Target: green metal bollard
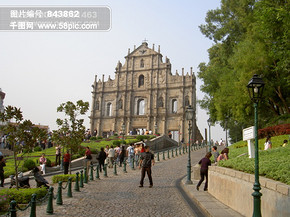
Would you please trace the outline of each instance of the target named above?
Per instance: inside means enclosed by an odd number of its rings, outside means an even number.
[[[84,181],[83,179],[84,183],[86,183],[87,185],[88,181],[87,173],[87,169],[85,166],[84,171]]]
[[[160,161],[159,155],[159,151],[157,154],[157,161]]]
[[[53,207],[53,189],[55,188],[51,187],[49,189],[48,196],[49,194],[48,199],[48,203],[47,205],[46,214],[50,214],[49,215],[53,214],[53,210],[54,212]]]
[[[98,163],[97,165],[96,170],[96,179],[100,179],[99,176],[99,171],[100,167]]]
[[[135,170],[135,165],[134,167],[135,161],[134,156],[132,159],[132,170]]]
[[[104,164],[104,170],[103,168],[104,172],[104,177],[108,177],[107,174],[107,164]]]
[[[183,145],[182,150],[183,148],[183,154],[185,154],[185,150]]]
[[[31,203],[31,208],[30,217],[36,217],[36,194],[32,194]]]
[[[169,149],[168,151],[167,149],[167,158],[170,159]]]
[[[93,173],[93,165],[91,163],[90,168],[90,179],[91,181],[94,180]]]
[[[163,160],[165,160],[165,152],[163,150]]]
[[[79,172],[77,172],[76,175],[75,188],[73,189],[77,192],[79,192],[80,191],[79,186]]]
[[[183,154],[181,152],[181,145],[179,148],[179,155]]]
[[[178,151],[176,147],[175,150],[175,155],[178,156]]]
[[[116,175],[117,175],[117,165],[115,161],[114,164],[114,169],[113,174]]]
[[[80,182],[79,187],[83,188],[84,187],[83,180],[83,170],[81,170],[80,173]]]
[[[172,148],[171,150],[172,158],[174,158],[174,152]]]
[[[56,204],[59,205],[63,205],[62,194],[62,181],[59,181],[58,184],[57,196],[56,200]]]
[[[72,197],[72,177],[69,177],[68,182],[68,186],[67,197]]]
[[[16,207],[16,201],[14,200],[13,199],[10,203],[10,209],[9,207],[10,215],[12,217],[16,217],[17,216],[16,213],[17,212]]]
[[[186,145],[186,153],[188,153],[188,149]]]
[[[124,160],[123,165],[123,172],[126,173],[127,173],[126,166],[126,160]]]

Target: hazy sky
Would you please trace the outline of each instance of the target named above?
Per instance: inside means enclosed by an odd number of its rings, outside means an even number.
[[[37,124],[49,125],[51,129],[56,129],[55,119],[61,115],[56,112],[57,106],[69,100],[74,102],[80,99],[91,102],[92,83],[96,74],[100,79],[103,73],[106,80],[109,75],[114,78],[114,70],[119,59],[123,64],[129,48],[133,50],[134,45],[139,46],[146,37],[150,48],[155,43],[155,49],[160,45],[162,54],[170,59],[172,64],[172,72],[179,71],[184,67],[187,73],[192,66],[196,75],[198,63],[208,61],[207,49],[213,44],[200,33],[198,26],[204,23],[207,10],[214,9],[220,6],[220,0],[192,0],[182,1],[150,0],[144,1],[132,0],[106,1],[72,0],[68,1],[60,0],[25,1],[21,0],[0,0],[0,5],[60,5],[64,6],[81,5],[108,5],[112,11],[112,29],[107,32],[0,32],[0,88],[7,94],[3,105],[12,105],[21,108],[25,118]],[[198,126],[203,136],[207,118],[206,112],[198,108],[197,115]],[[218,141],[221,137],[225,140],[225,132],[217,126],[212,129],[213,138]],[[201,81],[197,80],[197,98],[201,99],[203,95],[199,89]],[[89,119],[85,116],[85,124],[89,128]]]

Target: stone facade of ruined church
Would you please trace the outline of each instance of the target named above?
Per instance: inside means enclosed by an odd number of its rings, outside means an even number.
[[[91,116],[90,117],[91,131],[97,130],[98,135],[102,136],[111,131],[119,132],[125,129],[125,134],[136,129],[147,129],[153,132],[168,135],[169,130],[176,133],[180,142],[184,137],[184,142],[187,142],[189,138],[188,133],[188,122],[185,118],[185,112],[188,105],[193,106],[194,114],[192,132],[191,137],[193,141],[202,139],[201,135],[196,125],[196,78],[191,68],[189,73],[185,74],[183,68],[181,73],[172,74],[170,61],[166,56],[164,59],[160,51],[160,46],[156,52],[154,46],[150,49],[147,43],[143,42],[140,46],[135,48],[131,53],[129,48],[124,65],[119,61],[115,69],[115,79],[108,78],[105,82],[104,75],[98,80],[96,75],[93,83]]]

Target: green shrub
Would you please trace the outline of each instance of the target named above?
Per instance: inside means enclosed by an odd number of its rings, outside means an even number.
[[[32,170],[36,165],[36,163],[31,159],[27,159],[29,160],[25,160],[23,166],[24,167],[28,169],[26,170]]]
[[[52,178],[53,183],[58,183],[59,181],[66,182],[68,181],[69,177],[72,177],[72,181],[75,182],[76,178],[76,175],[74,174],[67,174],[65,175],[54,175]]]
[[[150,136],[144,135],[139,135],[135,138],[140,141],[143,140],[143,141],[150,138]]]
[[[42,151],[42,148],[38,146],[34,148],[34,152],[37,152]]]
[[[9,189],[5,188],[0,190],[0,195],[9,195],[10,202],[11,200],[15,200],[17,203],[18,204],[26,204],[30,202],[32,194],[34,194],[34,192],[37,196],[37,199],[43,198],[47,193],[47,189],[44,187],[40,188],[33,188],[19,189],[13,188]]]
[[[89,138],[91,139],[89,140],[94,141],[98,139],[94,136],[93,136]]]
[[[91,153],[94,154],[98,154],[98,150],[96,149],[91,149]]]
[[[104,138],[102,136],[98,136],[97,139],[100,140]]]
[[[121,144],[121,141],[119,140],[114,140],[113,143],[114,146],[117,146]]]
[[[87,151],[83,148],[82,148],[78,150],[78,154],[81,156],[84,156],[85,155],[85,151]]]
[[[114,136],[118,136],[118,134],[116,133],[114,133]]]
[[[50,159],[46,158],[46,165],[47,167],[51,167],[52,165],[52,163]]]
[[[126,140],[121,140],[121,144],[126,144]]]

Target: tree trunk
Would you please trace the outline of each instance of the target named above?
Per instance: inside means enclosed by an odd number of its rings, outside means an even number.
[[[15,147],[13,147],[14,158],[15,172],[15,176],[16,188],[18,189],[19,188],[18,185],[18,171],[17,158],[17,154],[15,150]]]

